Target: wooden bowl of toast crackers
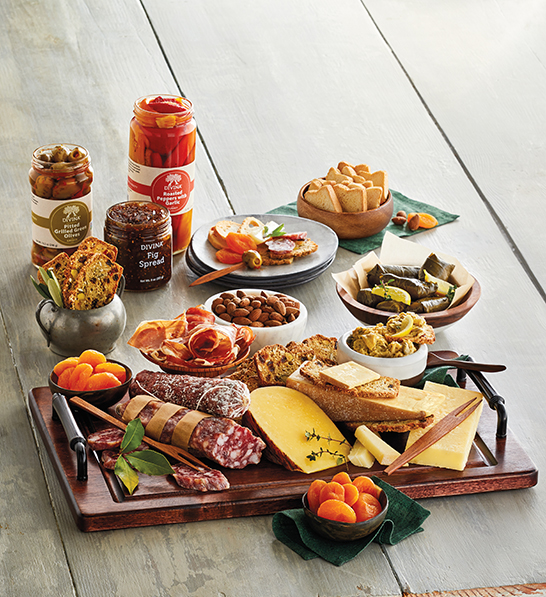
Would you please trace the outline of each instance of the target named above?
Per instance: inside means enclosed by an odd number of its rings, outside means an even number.
[[[368,166],[364,164],[354,166],[346,162],[340,162],[337,168],[331,167],[326,177],[314,179],[304,185],[299,192],[297,202],[298,215],[321,223],[330,227],[337,235],[339,239],[355,239],[373,236],[385,228],[391,220],[393,212],[393,200],[388,185],[388,177],[385,171],[371,172]]]

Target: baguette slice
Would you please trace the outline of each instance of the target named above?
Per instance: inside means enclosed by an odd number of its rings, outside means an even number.
[[[313,191],[307,191],[304,197],[307,202],[316,207],[325,211],[340,213],[343,211],[338,199],[337,198],[333,186],[328,184],[323,186],[317,190]]]
[[[227,248],[226,236],[231,232],[238,232],[240,224],[227,220],[222,220],[214,225],[209,231],[208,236],[208,240],[214,248],[218,249]]]

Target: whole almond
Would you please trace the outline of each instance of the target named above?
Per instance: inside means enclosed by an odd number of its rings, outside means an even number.
[[[270,320],[273,320],[278,321],[282,323],[284,320],[284,318],[280,313],[276,312],[272,312],[270,315]]]
[[[420,224],[420,218],[418,214],[414,214],[408,222],[408,228],[412,231],[414,231],[418,229]]]
[[[228,321],[226,322],[231,322],[232,318],[231,317],[228,313],[223,313],[218,316],[223,320]]]
[[[259,308],[255,308],[249,313],[248,318],[252,321],[257,321],[260,317],[262,314],[262,310]]]
[[[264,326],[267,327],[275,327],[280,326],[283,324],[279,321],[277,321],[275,320],[271,319],[265,322],[264,321]]]
[[[392,218],[393,225],[394,224],[398,226],[402,226],[407,222],[406,217],[398,216],[396,216]]]
[[[232,323],[234,323],[238,325],[251,325],[252,323],[252,321],[246,317],[235,317],[232,319]]]
[[[237,318],[243,317],[247,318],[249,314],[249,310],[244,308],[238,307],[231,313],[232,317]]]
[[[407,215],[405,211],[401,210],[396,213],[397,218],[398,217],[404,217],[402,218],[407,219]]]

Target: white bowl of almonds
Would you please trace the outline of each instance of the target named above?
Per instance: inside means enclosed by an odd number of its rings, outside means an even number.
[[[286,345],[291,341],[301,341],[304,337],[308,314],[305,305],[295,298],[280,292],[257,289],[237,289],[223,292],[210,297],[205,303],[204,308],[215,315],[217,323],[249,326],[256,336],[251,346],[251,355],[265,346],[276,344]]]

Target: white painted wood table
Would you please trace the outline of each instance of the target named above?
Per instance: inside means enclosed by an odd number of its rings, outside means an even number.
[[[157,596],[316,596],[390,595],[521,585],[538,594],[546,579],[546,492],[540,484],[530,489],[420,500],[432,513],[422,532],[393,547],[372,546],[340,569],[318,559],[306,563],[273,537],[270,516],[192,523],[83,534],[76,528],[48,457],[28,413],[27,392],[46,383],[47,374],[59,359],[48,350],[33,317],[38,298],[29,281],[31,227],[28,170],[33,149],[52,142],[75,142],[89,148],[94,165],[94,235],[101,236],[106,207],[126,198],[128,128],[134,99],[150,93],[182,93],[194,102],[199,132],[194,228],[216,217],[252,211],[266,211],[295,200],[300,186],[342,159],[388,170],[392,188],[462,216],[456,222],[415,237],[416,242],[456,255],[481,283],[483,296],[475,309],[459,324],[438,335],[437,347],[468,353],[481,360],[507,363],[508,370],[494,378],[495,388],[506,398],[510,428],[540,471],[546,464],[544,376],[546,326],[544,245],[546,173],[546,68],[546,5],[532,0],[434,1],[369,0],[246,2],[240,0],[189,2],[177,0],[57,1],[4,0],[0,7],[0,159],[1,243],[0,277],[2,404],[0,423],[0,595]],[[112,356],[140,370],[146,363],[125,343],[140,320],[172,317],[218,290],[213,284],[188,289],[194,276],[177,256],[173,280],[165,288],[146,294],[125,294],[128,325]],[[286,290],[307,304],[310,314],[307,332],[337,336],[357,323],[339,301],[330,273],[347,269],[358,256],[341,248],[331,269],[313,282]]]

